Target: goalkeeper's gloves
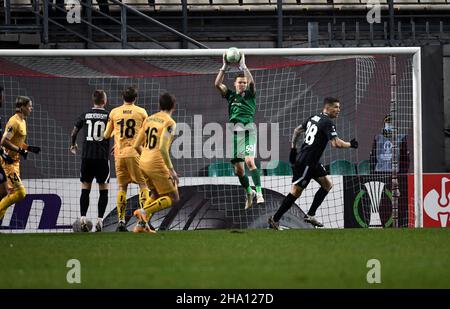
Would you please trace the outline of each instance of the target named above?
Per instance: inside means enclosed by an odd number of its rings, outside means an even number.
[[[27,146],[27,151],[30,152],[37,154],[39,154],[41,150],[40,147],[36,146]]]
[[[14,163],[14,161],[9,155],[4,152],[3,148],[0,148],[0,155],[2,159],[3,157],[3,159],[6,164],[10,164]]]
[[[224,53],[223,56],[223,65],[221,69],[219,70],[226,72],[229,68],[228,61],[227,63],[226,57],[226,53]]]
[[[239,68],[242,72],[243,71],[248,69],[245,62],[245,56],[243,52],[240,52],[241,56],[239,63]]]
[[[354,149],[358,148],[358,143],[355,139],[354,137],[350,142],[350,147],[352,148],[356,148]]]
[[[297,154],[297,149],[295,148],[291,148],[289,156],[289,161],[293,166],[296,162]]]
[[[28,151],[24,149],[19,147],[17,152],[26,160],[27,159]]]

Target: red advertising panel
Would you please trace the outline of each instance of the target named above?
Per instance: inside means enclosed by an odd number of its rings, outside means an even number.
[[[423,227],[450,227],[450,174],[424,174],[423,177]]]

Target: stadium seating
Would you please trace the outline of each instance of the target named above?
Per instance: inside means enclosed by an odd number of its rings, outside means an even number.
[[[275,10],[277,5],[277,0],[187,0],[188,10],[196,11],[201,10],[222,11],[229,10],[233,11],[252,10]],[[283,8],[287,10],[301,10],[305,9],[309,10],[348,9],[354,9],[367,10],[366,5],[369,0],[283,0]],[[122,0],[123,3],[143,11],[153,10],[162,11],[182,11],[182,0]],[[450,0],[394,0],[394,4],[397,9],[450,9]],[[10,0],[12,10],[20,10],[20,8],[31,7],[31,0]],[[114,11],[119,9],[117,5],[110,3],[110,9]],[[386,9],[388,0],[378,0]],[[99,8],[96,0],[92,0],[95,8]]]
[[[122,3],[132,6],[141,7],[145,6],[149,6],[149,1],[147,0],[122,0]],[[94,3],[97,3],[97,0],[93,0]]]
[[[214,11],[239,10],[274,10],[277,4],[277,0],[187,0],[188,10],[210,10]],[[340,9],[359,9],[366,10],[365,4],[370,0],[284,0],[283,1],[283,7],[288,10],[293,9],[329,9],[333,8]],[[140,9],[145,10],[154,7],[155,10],[170,11],[181,11],[182,7],[181,0],[153,0],[154,6],[148,5],[148,0],[123,0],[124,3],[133,6],[138,6]],[[395,0],[394,4],[400,8],[400,6],[404,7],[408,6],[416,8],[424,8],[431,4],[435,4],[446,5],[450,0]],[[378,0],[382,4],[387,5],[387,0]],[[26,0],[14,0],[17,1],[28,1]]]
[[[211,163],[208,167],[208,176],[213,177],[230,176],[234,176],[234,169],[231,163],[229,162],[219,161],[221,162],[217,162]]]
[[[255,10],[275,10],[276,6],[276,1],[275,4],[269,0],[242,0],[243,5],[246,6],[245,9],[250,11]]]
[[[296,0],[285,0],[284,2],[283,0],[283,5],[287,4],[289,5],[294,4],[298,4],[298,1]],[[273,4],[277,4],[277,0],[271,0],[269,1]]]
[[[268,163],[266,168],[265,171],[266,176],[283,176],[292,175],[292,169],[289,163],[287,163],[283,161],[272,161]]]
[[[236,10],[234,11],[240,10],[244,10],[244,9],[247,5],[245,6],[241,5],[240,1],[238,0],[213,0],[212,2],[213,8],[220,11],[229,10]]]
[[[187,1],[188,7],[188,9],[193,11],[204,10],[217,10],[217,8],[209,2],[211,1],[209,0],[189,0]]]
[[[355,165],[351,162],[346,160],[336,160],[330,163],[330,175],[355,175],[356,173]]]
[[[361,160],[363,161],[359,162],[357,169],[358,174],[361,175],[366,175],[370,174],[370,165],[369,160]]]
[[[271,3],[271,1],[269,0],[242,0],[243,5],[263,5],[261,4],[270,5]]]
[[[301,0],[301,4],[327,4],[328,2],[328,0]]]
[[[173,10],[177,11],[182,9],[181,2],[181,0],[155,0],[155,10],[165,10],[163,11]]]

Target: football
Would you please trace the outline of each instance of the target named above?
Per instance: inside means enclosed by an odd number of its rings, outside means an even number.
[[[84,232],[81,227],[81,222],[79,218],[77,219],[76,219],[72,225],[73,231],[74,232]],[[88,231],[91,231],[93,226],[93,225],[92,221],[88,220],[86,221],[87,225]]]
[[[241,55],[239,49],[235,47],[230,47],[226,52],[226,61],[229,63],[237,63],[240,61]]]

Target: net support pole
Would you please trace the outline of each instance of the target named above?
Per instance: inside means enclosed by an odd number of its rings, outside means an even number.
[[[121,39],[122,49],[125,49],[127,46],[127,14],[126,7],[122,6],[121,6]]]
[[[282,0],[278,0],[277,3],[277,48],[282,48],[283,46],[283,7]]]
[[[85,0],[86,2],[86,8],[85,6],[86,14],[86,18],[88,23],[87,26],[87,38],[90,40],[85,44],[87,44],[87,48],[91,48],[92,47],[89,41],[92,41],[93,37],[92,28],[91,26],[92,22],[92,0]]]
[[[319,39],[319,26],[318,22],[308,22],[308,39],[309,47],[313,48],[318,47]]]
[[[42,40],[44,44],[48,44],[49,40],[49,4],[48,0],[43,0],[43,31],[42,36],[43,36]]]
[[[413,133],[414,153],[414,203],[415,219],[414,221],[415,227],[423,227],[422,208],[423,201],[422,172],[422,119],[421,90],[421,53],[420,48],[414,53],[412,66],[413,72],[413,125],[414,135]]]
[[[398,215],[398,205],[400,194],[398,177],[399,165],[398,156],[399,152],[398,137],[398,120],[399,116],[397,105],[397,73],[396,56],[390,56],[390,69],[391,105],[390,109],[391,121],[392,125],[393,123],[392,134],[392,180],[391,178],[392,186],[391,188],[392,192],[392,210],[393,228],[399,228]]]
[[[5,25],[10,25],[11,21],[11,11],[10,0],[5,0],[4,4],[5,14]]]
[[[394,46],[395,33],[394,14],[394,1],[392,0],[388,0],[389,16],[389,38],[390,46]]]
[[[183,0],[181,1],[182,5],[182,24],[183,34],[186,35],[188,34],[188,15],[187,0]],[[183,39],[182,38],[181,43],[183,49],[187,49],[188,47],[188,41],[187,41]]]

